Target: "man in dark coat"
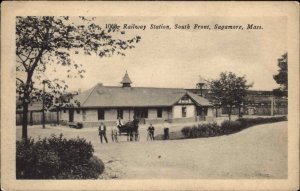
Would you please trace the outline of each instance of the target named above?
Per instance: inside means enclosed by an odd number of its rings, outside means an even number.
[[[154,131],[155,129],[153,125],[151,123],[150,126],[148,128],[148,133],[150,137],[150,140],[154,140]]]
[[[103,136],[105,140],[107,144],[108,143],[106,135],[106,127],[103,123],[102,121],[99,127],[99,133],[101,144],[102,142],[102,138]]]

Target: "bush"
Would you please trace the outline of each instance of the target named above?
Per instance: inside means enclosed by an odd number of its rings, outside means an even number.
[[[287,120],[286,116],[281,116],[283,117],[276,117],[264,118],[258,117],[260,118],[240,118],[236,120],[240,122],[241,122],[242,125],[246,127],[252,126],[254,125],[266,123],[270,123],[282,121],[286,121]]]
[[[242,129],[243,127],[242,123],[238,121],[232,121],[226,120],[222,122],[221,125],[222,132],[225,134],[236,132]]]
[[[284,116],[282,117],[278,117],[264,118],[258,117],[260,118],[242,118],[235,120],[237,121],[232,121],[226,120],[219,125],[216,123],[200,124],[191,126],[191,127],[187,126],[182,129],[181,131],[185,138],[190,138],[211,137],[229,134],[237,132],[249,127],[252,126],[260,124],[276,122],[282,121],[286,121],[288,119]]]
[[[21,141],[17,141],[16,156],[16,175],[17,179],[86,179],[97,178],[104,171],[104,165],[102,161],[93,155],[94,150],[91,143],[87,143],[85,139],[79,138],[66,140],[62,134],[58,137],[53,134],[50,138],[38,139],[35,143],[34,139],[25,139]]]
[[[185,126],[187,127],[183,127],[181,130],[182,134],[186,137],[189,137],[189,132],[191,131],[191,127]]]
[[[68,172],[70,171],[65,171],[59,174],[57,178],[58,179],[94,179],[98,178],[99,175],[103,173],[104,169],[104,164],[98,157],[94,156],[92,156],[87,162],[86,164],[81,164],[73,167],[72,169],[72,173]]]
[[[205,137],[216,136],[220,130],[220,128],[217,123],[210,123],[206,124],[198,124],[197,126],[195,125],[191,127],[184,127],[181,131],[184,136],[190,138]]]

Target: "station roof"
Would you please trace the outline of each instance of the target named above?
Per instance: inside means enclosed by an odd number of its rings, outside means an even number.
[[[98,84],[90,89],[85,91],[78,95],[74,97],[73,101],[77,100],[80,104],[80,107],[158,107],[171,106],[177,103],[182,97],[186,95],[191,98],[196,105],[201,106],[211,106],[208,100],[204,98],[180,88],[162,88],[140,87],[129,87],[107,86],[103,86],[102,84]]]

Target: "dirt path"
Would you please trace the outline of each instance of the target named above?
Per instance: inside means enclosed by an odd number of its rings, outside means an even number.
[[[142,134],[140,142],[127,142],[125,137],[120,137],[120,142],[116,143],[100,144],[99,138],[95,129],[85,129],[77,130],[61,127],[49,128],[45,130],[41,130],[36,128],[29,128],[29,134],[35,136],[39,135],[43,136],[47,136],[54,132],[58,133],[61,132],[67,137],[75,137],[77,136],[84,137],[93,143],[95,149],[95,153],[105,164],[105,171],[101,178],[108,179],[116,178],[121,179],[143,179],[154,178],[159,179],[176,178],[180,179],[195,178],[215,179],[220,178],[224,179],[229,178],[242,179],[256,178],[287,178],[287,122],[278,122],[278,123],[259,125],[244,130],[238,133],[226,136],[207,138],[177,140],[163,141],[155,141],[151,142],[146,140],[146,127],[141,127],[140,133]],[[157,126],[157,133],[164,131]],[[19,133],[20,129],[17,128],[17,137]],[[176,130],[182,127],[175,127]]]
[[[241,132],[232,135],[210,138],[147,142],[126,142],[104,145],[99,144],[95,145],[96,153],[99,153],[100,158],[106,161],[108,177],[125,179],[138,178],[146,179],[147,178],[245,178],[285,178],[287,175],[287,139],[286,122],[280,122],[278,123],[261,125],[247,129]]]

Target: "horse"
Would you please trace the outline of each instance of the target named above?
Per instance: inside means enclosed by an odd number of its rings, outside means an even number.
[[[119,126],[118,127],[119,131],[119,135],[127,135],[127,141],[134,141],[132,140],[138,141],[139,136],[138,132],[138,128],[139,120],[137,119],[132,120],[134,121],[130,121],[123,125]]]

